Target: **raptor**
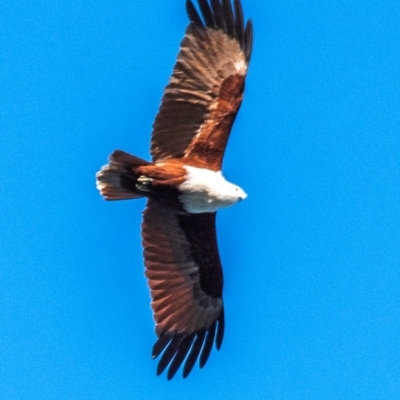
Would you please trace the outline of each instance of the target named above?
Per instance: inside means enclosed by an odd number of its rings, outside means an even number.
[[[105,200],[120,200],[147,197],[142,224],[142,241],[144,252],[145,273],[150,288],[157,340],[153,347],[152,358],[160,357],[157,375],[167,369],[167,378],[171,379],[182,364],[184,378],[189,374],[198,359],[201,368],[207,363],[213,344],[219,350],[224,334],[223,279],[221,263],[217,245],[215,222],[217,210],[230,206],[245,198],[246,194],[240,187],[227,181],[221,173],[222,162],[230,131],[242,101],[245,80],[252,48],[252,25],[250,19],[245,25],[240,0],[199,0],[197,9],[190,0],[186,1],[189,21],[171,77],[165,89],[151,136],[151,163],[117,149],[111,154],[108,163],[97,174],[97,187]]]

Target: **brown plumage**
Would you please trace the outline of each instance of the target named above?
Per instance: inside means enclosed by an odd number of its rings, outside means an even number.
[[[171,78],[165,89],[160,108],[154,122],[151,143],[152,164],[119,150],[112,153],[108,164],[97,175],[97,186],[106,200],[114,200],[147,197],[148,201],[143,215],[142,238],[146,271],[152,299],[152,305],[158,339],[153,348],[153,358],[160,356],[157,374],[168,368],[167,376],[170,380],[183,363],[183,377],[188,375],[198,358],[201,368],[206,363],[214,343],[218,350],[221,346],[224,329],[224,316],[222,296],[223,279],[215,228],[216,209],[228,206],[245,197],[241,189],[225,181],[220,172],[224,153],[231,128],[241,103],[252,44],[252,26],[249,20],[245,26],[240,0],[203,0],[198,0],[200,12],[187,0],[187,12],[190,19]]]
[[[234,2],[236,14],[236,19],[229,0],[217,7],[218,1],[214,1],[211,9],[206,0],[199,1],[205,23],[201,23],[201,19],[190,0],[186,4],[191,22],[187,28],[170,81],[166,87],[160,108],[153,126],[151,149],[153,161],[157,161],[172,158],[186,158],[185,163],[196,163],[196,157],[207,163],[209,169],[220,170],[223,156],[231,128],[241,103],[245,77],[250,56],[252,43],[252,26],[250,20],[244,30],[242,12],[239,0]],[[225,25],[231,26],[230,31],[226,30]]]

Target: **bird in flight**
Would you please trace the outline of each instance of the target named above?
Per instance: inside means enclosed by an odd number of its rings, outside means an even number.
[[[190,22],[183,38],[172,75],[165,89],[159,110],[154,121],[151,137],[151,163],[120,150],[115,150],[109,157],[109,162],[97,174],[97,187],[105,200],[119,200],[146,197],[147,203],[144,212],[141,232],[146,276],[150,288],[157,340],[152,351],[153,358],[160,357],[157,369],[157,376],[167,369],[167,378],[171,379],[183,363],[183,377],[187,377],[198,359],[201,368],[206,364],[213,346],[220,348],[224,332],[224,312],[222,296],[223,280],[221,263],[218,251],[215,225],[216,211],[234,204],[247,196],[240,187],[226,181],[221,172],[222,161],[231,128],[242,101],[245,80],[252,48],[252,24],[249,19],[245,25],[240,0],[198,0],[198,10],[190,0],[186,0],[186,8]]]

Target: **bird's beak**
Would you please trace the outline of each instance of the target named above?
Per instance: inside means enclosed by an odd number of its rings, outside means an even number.
[[[247,195],[244,191],[243,194],[239,197],[239,201],[241,201],[247,198]]]

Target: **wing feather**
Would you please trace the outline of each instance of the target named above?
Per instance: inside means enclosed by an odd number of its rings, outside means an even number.
[[[201,353],[200,356],[199,362],[200,368],[203,368],[207,361],[209,357],[211,351],[215,336],[216,326],[216,321],[214,321],[210,328],[207,332],[203,348]]]
[[[194,163],[198,160],[213,170],[219,170],[231,128],[241,103],[248,63],[250,58],[252,37],[252,25],[248,22],[245,29],[240,0],[234,0],[233,5],[230,0],[198,0],[200,14],[191,1],[187,0],[188,15],[191,21],[186,31],[171,78],[165,89],[160,108],[153,125],[151,152],[154,161],[160,161],[170,158],[187,158]]]
[[[186,374],[191,370],[198,355],[202,357],[201,366],[207,360],[215,337],[216,326],[223,324],[222,282],[222,271],[217,246],[215,228],[215,214],[210,213],[200,214],[189,214],[178,210],[154,198],[149,198],[143,217],[142,234],[146,272],[151,292],[152,304],[158,339],[153,348],[153,357],[157,357],[162,353],[157,370],[159,374],[168,367],[168,379],[172,378],[181,364],[186,365],[185,357],[189,363],[184,369]],[[205,346],[203,350],[191,349],[194,344],[199,347],[199,342]],[[216,340],[215,345],[220,346]]]
[[[234,0],[235,18],[235,34],[238,41],[243,50],[244,38],[243,34],[244,30],[243,25],[244,27],[244,22],[243,13],[240,1],[238,0]]]
[[[203,330],[198,333],[191,348],[186,360],[183,371],[183,377],[185,378],[188,376],[192,369],[196,361],[197,360],[204,341],[205,333],[207,333]]]
[[[249,20],[246,25],[244,36],[244,50],[246,58],[247,59],[249,59],[251,54],[253,41],[252,28],[252,22],[253,21]]]
[[[182,278],[180,277],[176,279],[170,278],[172,279],[161,280],[161,281],[150,279],[149,283],[151,283],[151,288],[155,294],[159,291],[164,293],[165,290],[169,290],[174,287],[179,287],[182,283]]]
[[[235,20],[232,7],[231,2],[230,0],[222,0],[222,5],[225,15],[225,21],[226,31],[230,37],[235,37],[235,25],[234,27]]]
[[[200,26],[204,26],[202,20],[193,4],[190,0],[187,0],[186,5],[187,14],[188,14],[190,20],[194,22],[195,24]]]
[[[153,346],[152,353],[152,358],[157,358],[166,347],[171,340],[171,336],[165,335],[161,338],[159,338]]]
[[[215,342],[217,350],[218,348],[219,350],[222,344],[224,333],[224,312],[223,309],[220,317],[217,322],[218,322],[217,331]]]
[[[182,334],[180,335],[176,335],[173,337],[162,355],[157,368],[157,375],[160,375],[168,365],[171,361],[171,360],[179,349],[179,346],[186,336]]]
[[[215,20],[208,2],[207,0],[198,0],[198,3],[205,22],[207,27],[212,28],[216,28],[217,26],[214,20]],[[194,21],[192,20],[192,22],[196,22]]]
[[[153,298],[152,305],[153,309],[157,312],[160,318],[162,318],[162,313],[166,313],[171,314],[170,309],[177,309],[181,308],[181,304],[185,304],[185,301],[190,301],[190,294],[186,291],[183,290],[179,292],[175,292],[172,294],[165,294],[165,290],[163,298],[156,301],[154,295]]]
[[[167,378],[169,380],[171,380],[181,365],[183,361],[187,355],[192,344],[194,340],[195,336],[194,334],[187,336],[183,339],[178,348],[173,358],[168,371]]]
[[[221,4],[218,0],[210,0],[213,11],[214,18],[215,20],[215,24],[217,28],[226,29],[225,25],[225,21],[224,14]]]

